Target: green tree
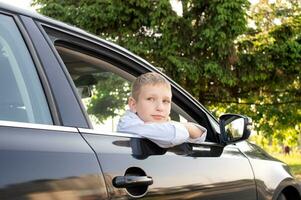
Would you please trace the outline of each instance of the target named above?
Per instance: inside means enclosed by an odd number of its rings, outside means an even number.
[[[243,110],[256,121],[256,128],[258,132],[272,139],[277,140],[281,143],[288,145],[296,145],[298,140],[298,135],[301,130],[301,86],[300,82],[301,68],[301,46],[300,39],[301,23],[300,6],[292,1],[281,1],[273,3],[262,0],[250,10],[250,20],[255,21],[255,27],[251,28],[243,35],[238,40],[237,49],[238,47],[239,61],[236,65],[240,68],[237,72],[240,78],[239,97],[240,104],[237,105],[239,110]],[[236,110],[236,106],[232,106],[231,110]]]
[[[96,86],[92,90],[93,95],[87,107],[88,107],[87,112],[92,115],[96,117],[99,122],[103,122],[109,117],[114,117],[120,115],[120,110],[124,110],[124,108],[127,103],[128,97],[130,93],[130,87],[129,83],[122,78],[110,72],[102,72],[94,75],[97,82]]]
[[[232,69],[234,63],[237,62],[237,58],[234,41],[237,37],[246,31],[246,11],[249,5],[248,0],[226,1],[208,1],[190,0],[182,1],[183,7],[183,16],[178,16],[176,12],[172,10],[169,0],[155,1],[142,0],[138,1],[106,0],[67,0],[63,1],[59,0],[34,0],[33,3],[40,6],[38,11],[44,14],[68,23],[73,24],[90,32],[117,43],[125,47],[154,64],[155,66],[163,68],[168,75],[179,83],[197,98],[201,102],[205,104],[214,95],[229,95],[223,87],[235,86],[237,79]]]
[[[260,5],[253,5],[250,10],[250,4],[248,0],[200,0],[182,0],[183,14],[179,15],[173,10],[169,0],[157,0],[153,1],[145,0],[130,0],[126,1],[118,0],[33,0],[34,4],[40,7],[38,11],[46,15],[77,26],[106,39],[110,40],[130,50],[149,61],[156,66],[164,69],[165,73],[181,85],[202,103],[211,109],[217,115],[223,112],[232,112],[246,114],[252,117],[255,122],[255,127],[258,132],[270,138],[275,138],[286,143],[293,144],[301,127],[300,90],[300,6],[292,1],[290,5],[279,3],[271,4],[266,0],[260,1]],[[255,28],[247,28],[248,20],[252,20],[256,26]],[[279,19],[282,24],[275,24],[275,19]],[[100,97],[94,101],[100,101]]]

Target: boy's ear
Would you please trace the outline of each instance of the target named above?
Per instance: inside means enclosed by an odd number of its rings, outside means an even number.
[[[132,112],[136,113],[136,101],[133,97],[129,97],[128,102],[129,107]]]

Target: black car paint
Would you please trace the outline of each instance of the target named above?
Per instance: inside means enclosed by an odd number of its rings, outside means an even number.
[[[55,128],[44,125],[36,127],[30,127],[26,124],[20,123],[18,127],[14,124],[5,123],[0,125],[0,156],[1,164],[0,168],[1,172],[0,185],[0,199],[4,200],[17,199],[63,199],[67,197],[74,199],[82,199],[86,198],[99,199],[107,198],[107,194],[104,180],[94,153],[75,128],[55,127]]]
[[[98,132],[90,129],[91,125],[77,95],[73,84],[52,44],[43,29],[42,24],[69,32],[74,36],[90,45],[107,49],[110,53],[109,59],[123,60],[123,64],[127,62],[135,63],[132,73],[137,75],[143,72],[155,70],[152,66],[123,49],[71,27],[37,15],[28,13],[0,4],[0,13],[4,13],[13,17],[18,25],[28,46],[36,65],[42,68],[38,70],[52,113],[53,121],[56,126],[42,125],[36,126],[23,123],[13,123],[2,121],[0,125],[0,199],[87,199],[129,199],[134,198],[124,189],[117,188],[112,185],[112,179],[116,176],[123,176],[126,170],[134,167],[142,170],[153,179],[154,183],[149,186],[146,199],[221,199],[276,199],[278,195],[283,189],[295,193],[294,199],[300,199],[300,189],[284,164],[272,158],[255,146],[246,142],[225,146],[220,145],[216,138],[211,142],[198,145],[192,144],[185,144],[169,149],[163,149],[145,139],[129,136]],[[173,82],[173,91],[176,95],[176,101],[180,102],[196,119],[198,115],[211,115],[207,110]]]
[[[124,189],[114,188],[112,184],[112,179],[116,176],[123,176],[125,171],[130,167],[134,167],[142,169],[145,173],[153,178],[154,182],[149,188],[147,195],[147,199],[155,199],[159,198],[164,199],[184,199],[200,199],[202,198],[210,200],[223,199],[256,199],[256,192],[253,174],[247,158],[234,146],[230,145],[226,147],[208,144],[207,145],[185,144],[165,150],[144,139],[138,138],[132,138],[102,135],[97,132],[92,132],[89,130],[80,129],[83,136],[96,152],[99,158],[107,185],[109,189],[109,193],[112,199],[119,199],[126,198],[127,194]],[[239,169],[239,173],[232,168],[235,166]]]

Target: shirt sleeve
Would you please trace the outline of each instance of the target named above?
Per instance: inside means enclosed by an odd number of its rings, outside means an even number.
[[[117,131],[120,132],[132,133],[149,139],[155,143],[162,148],[166,148],[181,144],[187,141],[189,137],[189,134],[186,128],[182,124],[178,123],[173,123],[169,122],[163,123],[145,123],[134,113],[127,111],[125,115],[118,121]]]
[[[186,141],[193,143],[201,143],[205,141],[207,134],[207,129],[202,126],[198,124],[193,124],[196,126],[201,130],[203,131],[203,135],[202,133],[201,137],[195,138],[197,139],[188,138],[188,140]]]

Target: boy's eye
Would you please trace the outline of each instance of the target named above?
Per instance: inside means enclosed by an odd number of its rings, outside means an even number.
[[[154,98],[152,97],[148,97],[147,100],[150,101],[154,101]]]
[[[163,100],[163,103],[168,104],[172,103],[171,102],[170,100]]]

